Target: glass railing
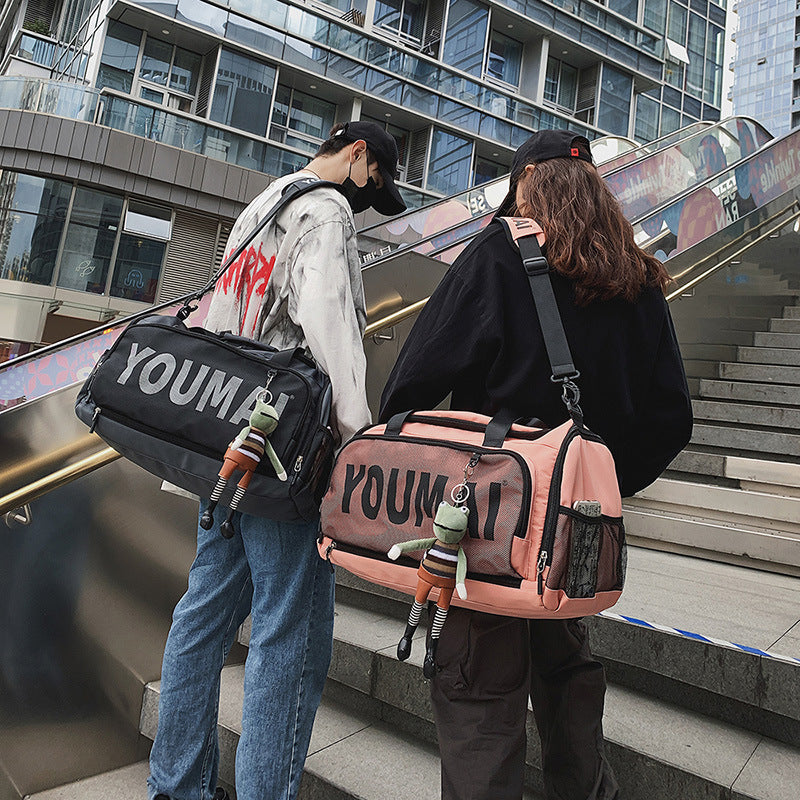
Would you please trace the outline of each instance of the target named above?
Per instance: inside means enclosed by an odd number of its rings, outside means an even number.
[[[713,176],[692,192],[642,217],[633,224],[637,244],[652,250],[660,259],[665,261],[680,254],[746,215],[763,208],[772,201],[788,192],[800,190],[800,173],[797,156],[800,145],[800,130],[796,130],[760,149],[752,155]]]
[[[634,221],[670,199],[705,181],[756,150],[769,137],[758,124],[749,119],[735,118],[712,125],[688,126],[670,146],[645,155],[633,163],[627,163],[627,153],[597,165],[619,202],[627,219]],[[359,237],[359,246],[364,266],[396,250],[408,247],[423,255],[431,255],[449,243],[462,242],[486,225],[508,192],[508,176],[499,179],[361,231]],[[594,150],[602,152],[604,143],[602,139],[592,144]]]
[[[518,12],[533,21],[563,35],[568,31],[571,38],[615,60],[660,81],[662,68],[661,53],[662,39],[609,12],[596,2],[584,0],[498,0],[499,4]],[[570,14],[590,24],[576,23]]]
[[[0,107],[41,112],[84,121],[94,121],[99,95],[97,90],[72,83],[60,81],[46,81],[39,78],[11,77],[1,77],[0,82]]]

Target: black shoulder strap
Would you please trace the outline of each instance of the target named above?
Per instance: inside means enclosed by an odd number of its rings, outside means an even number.
[[[519,249],[539,319],[552,372],[551,380],[563,385],[563,400],[574,419],[574,409],[580,414],[578,403],[580,394],[577,386],[574,382],[580,374],[574,365],[549,275],[549,265],[542,253],[536,235],[542,233],[541,228],[533,220],[525,218],[499,217],[510,239]]]
[[[239,258],[255,238],[278,213],[293,199],[312,190],[323,187],[329,187],[341,191],[341,185],[333,182],[321,180],[315,178],[301,178],[287,185],[283,190],[279,199],[268,212],[249,233],[242,242],[225,261],[207,284],[192,295],[177,313],[179,319],[184,320],[192,310],[190,304],[198,300],[216,285],[218,281],[225,273]]]

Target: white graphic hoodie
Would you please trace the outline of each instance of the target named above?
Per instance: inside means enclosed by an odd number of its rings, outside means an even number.
[[[366,361],[361,338],[366,324],[365,302],[352,212],[342,194],[325,186],[294,199],[265,227],[216,285],[204,327],[214,332],[232,331],[280,349],[307,346],[319,366],[329,375],[332,385],[332,420],[344,442],[371,420],[365,389]],[[283,188],[299,178],[314,177],[313,173],[302,171],[276,180],[255,198],[239,216],[227,242],[226,255],[233,252],[277,201]]]

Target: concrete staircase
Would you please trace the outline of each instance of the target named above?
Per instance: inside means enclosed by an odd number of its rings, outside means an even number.
[[[667,553],[631,548],[628,587],[614,615],[591,618],[594,651],[604,660],[610,680],[604,725],[610,757],[627,800],[792,800],[800,781],[800,581],[794,578]],[[340,570],[338,574],[334,653],[323,703],[317,718],[300,796],[304,800],[399,800],[438,797],[439,771],[427,686],[421,675],[422,632],[408,662],[398,662],[394,654],[408,608],[408,598],[367,584]],[[145,800],[146,763],[141,763],[35,795],[36,800],[68,798]],[[231,784],[241,719],[243,665],[231,664],[224,669],[219,727],[222,783]],[[140,731],[151,739],[157,726],[158,681],[142,686]],[[538,741],[532,718],[529,725],[528,800],[541,798]],[[749,650],[678,633],[676,629],[747,643]],[[760,654],[757,650],[772,650],[795,657],[783,660]],[[659,620],[657,627],[632,622],[624,617]],[[242,646],[247,646],[248,625],[239,633]]]
[[[750,294],[730,306],[730,315],[706,322],[695,341],[682,346],[692,394],[695,424],[691,443],[674,461],[666,475],[625,504],[626,528],[632,542],[723,558],[733,563],[751,564],[791,574],[800,575],[800,304],[800,292],[778,278],[762,278],[761,295]]]

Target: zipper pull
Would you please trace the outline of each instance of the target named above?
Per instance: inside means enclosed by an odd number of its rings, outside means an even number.
[[[537,565],[537,586],[539,595],[543,595],[543,571],[546,565],[548,555],[547,551],[543,550],[540,553]]]
[[[98,417],[101,412],[101,408],[97,405],[93,413],[91,424],[89,430],[90,434],[94,432],[97,422]]]
[[[293,468],[295,473],[299,473],[302,469],[303,457],[302,455],[299,455],[296,460]]]
[[[326,560],[329,566],[331,573],[335,573],[334,566],[330,559],[330,555],[332,550],[336,547],[336,543],[332,541],[326,549]]]

